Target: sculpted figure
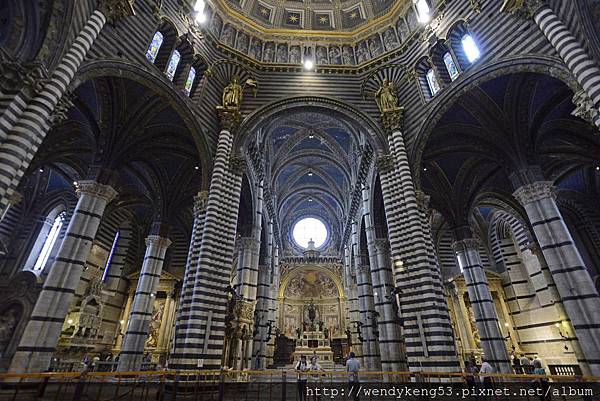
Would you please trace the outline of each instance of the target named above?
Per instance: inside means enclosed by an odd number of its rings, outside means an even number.
[[[224,108],[231,109],[239,109],[241,102],[243,90],[242,86],[239,83],[239,76],[234,76],[231,83],[225,87],[222,97],[222,103]]]
[[[384,79],[382,86],[378,90],[375,95],[377,104],[381,113],[398,108],[398,100],[397,96],[395,92],[395,85],[387,79]]]

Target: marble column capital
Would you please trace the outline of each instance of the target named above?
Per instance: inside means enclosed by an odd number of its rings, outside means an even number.
[[[236,174],[242,174],[246,169],[246,162],[245,158],[241,155],[231,155],[229,159],[229,169]]]
[[[388,239],[386,238],[378,238],[373,240],[373,243],[377,252],[382,253],[388,252],[390,248],[390,244]]]
[[[154,246],[162,248],[167,248],[171,245],[172,241],[167,238],[162,237],[157,235],[149,235],[145,240],[146,246],[151,247],[149,246]]]
[[[249,249],[254,251],[258,251],[260,248],[260,241],[253,237],[242,237],[238,239],[239,243],[240,246],[242,250]]]
[[[403,129],[405,111],[404,107],[394,107],[396,108],[384,110],[381,114],[381,117],[383,126],[390,134],[395,131],[399,131]]]
[[[125,17],[132,16],[135,14],[134,7],[134,0],[98,0],[98,10],[109,20],[113,21],[113,22]]]
[[[194,216],[196,217],[198,216],[206,210],[208,198],[208,191],[201,191],[195,196],[194,197]]]
[[[473,250],[478,251],[480,244],[481,244],[479,240],[475,238],[468,238],[453,242],[451,245],[452,249],[456,252],[465,252],[471,250]]]
[[[422,211],[426,211],[425,212],[429,210],[430,199],[431,197],[421,190],[416,190],[415,193],[418,208]]]
[[[111,201],[116,197],[118,193],[111,186],[99,183],[95,181],[91,180],[84,180],[82,181],[78,181],[76,185],[76,192],[79,197],[86,195],[105,199],[107,203]]]
[[[394,159],[393,155],[389,154],[383,154],[383,153],[378,155],[376,162],[377,167],[379,171],[386,172],[391,171],[394,167]]]
[[[517,189],[513,194],[513,195],[522,206],[526,205],[530,203],[539,201],[543,199],[555,199],[556,195],[555,194],[553,183],[550,181],[538,181],[533,183],[524,185]]]
[[[15,191],[7,197],[10,205],[15,205],[21,202],[23,198],[23,195],[19,192]]]
[[[579,91],[575,93],[572,99],[573,103],[576,107],[571,114],[576,117],[580,118],[589,123],[593,124],[593,123],[600,111],[596,108],[592,99],[584,89],[580,89]]]
[[[535,16],[543,6],[547,5],[547,0],[504,0],[503,4],[500,11],[509,13],[518,14],[531,17]]]

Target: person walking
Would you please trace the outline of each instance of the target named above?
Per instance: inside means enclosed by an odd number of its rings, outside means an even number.
[[[356,358],[354,352],[350,352],[349,357],[346,363],[346,369],[348,373],[349,389],[349,394],[352,394],[354,401],[359,401],[358,387],[359,380],[360,362]]]
[[[305,372],[309,372],[309,366],[306,359],[306,355],[302,355],[299,360],[294,369],[298,372],[298,379],[297,383],[298,389],[299,401],[306,401],[307,391],[307,383],[308,377]]]

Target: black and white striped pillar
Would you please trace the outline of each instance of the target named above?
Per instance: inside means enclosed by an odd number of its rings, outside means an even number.
[[[402,133],[398,128],[393,128],[389,137],[390,145],[390,155],[380,155],[378,164],[387,221],[395,283],[400,299],[400,312],[402,316],[406,350],[406,356],[410,371],[427,370],[450,372],[458,371],[460,367],[457,357],[451,322],[445,297],[440,287],[439,272],[436,261],[430,257],[433,250],[432,240],[424,223],[424,217],[419,207],[409,161]]]
[[[61,62],[56,68],[42,90],[31,100],[20,114],[18,109],[25,105],[22,101],[12,107],[15,116],[12,120],[19,118],[13,125],[7,123],[4,129],[0,125],[0,138],[5,138],[0,147],[0,216],[8,206],[10,195],[14,192],[35,154],[49,130],[51,123],[51,117],[60,101],[64,97],[71,82],[86,55],[106,23],[108,18],[115,19],[133,14],[133,8],[129,0],[102,0],[99,9],[94,11],[81,31],[72,43],[71,47]],[[11,130],[6,132],[7,127]]]
[[[220,369],[224,343],[225,327],[228,299],[227,287],[229,287],[242,182],[242,173],[246,165],[245,160],[231,155],[233,137],[232,130],[236,124],[223,117],[224,126],[219,135],[213,171],[208,198],[203,233],[198,258],[198,265],[192,298],[188,309],[182,316],[187,323],[180,326],[179,338],[185,335],[185,340],[179,342],[171,356],[170,369]]]
[[[196,279],[197,265],[201,242],[206,210],[206,206],[208,195],[208,191],[200,191],[194,198],[194,203],[193,208],[194,218],[185,269],[184,278],[182,285],[179,305],[177,313],[173,343],[174,349],[181,347],[185,341],[185,330],[181,330],[182,327],[186,327],[190,314],[190,308]]]
[[[359,250],[358,241],[357,222],[352,222],[352,236],[354,259],[354,267],[356,274],[360,324],[360,336],[362,339],[362,355],[365,368],[369,370],[381,370],[381,365],[380,350],[377,336],[375,334],[377,327],[375,321],[377,320],[374,302],[374,298],[371,275],[368,263],[368,255],[362,255]]]
[[[552,182],[534,180],[542,177],[539,168],[524,170],[512,175],[513,186],[518,187],[513,194],[520,204],[524,207],[563,304],[564,308],[570,319],[580,344],[585,360],[579,360],[580,364],[589,366],[589,374],[600,375],[600,297],[581,256],[565,223],[556,203],[554,189]]]
[[[509,356],[506,347],[505,339],[501,331],[497,313],[479,252],[479,241],[473,238],[465,238],[452,243],[458,265],[463,274],[476,323],[480,336],[481,345],[484,351],[485,360],[491,364],[497,373],[512,373]]]
[[[77,192],[79,199],[54,262],[51,266],[47,277],[11,363],[9,371],[16,373],[27,372],[43,372],[49,367],[51,358],[59,338],[64,321],[69,311],[76,289],[81,277],[106,206],[118,194],[112,187],[93,181],[80,181],[77,185]]]
[[[347,311],[349,326],[347,328],[350,332],[351,349],[358,357],[362,358],[362,344],[358,339],[358,326],[360,321],[358,297],[357,292],[357,287],[354,279],[355,275],[352,268],[352,257],[350,248],[351,247],[345,246],[344,251],[344,260],[345,272],[344,276],[345,280],[345,291],[347,295],[346,309]]]
[[[402,354],[402,348],[401,329],[398,317],[392,306],[396,299],[391,297],[394,286],[389,249],[389,241],[385,239],[377,239],[370,205],[369,189],[365,187],[362,192],[363,196],[363,216],[365,227],[374,297],[374,306],[379,316],[377,320],[378,330],[378,338],[380,350],[382,370],[387,371],[400,371],[406,369],[406,361]]]
[[[584,48],[555,13],[547,2],[538,0],[530,1],[525,2],[531,13],[535,22],[549,41],[573,75],[593,105],[593,110],[587,110],[590,115],[591,122],[600,129],[600,69],[595,61],[587,53]]]
[[[119,361],[117,370],[121,372],[128,371],[140,371],[144,354],[144,347],[148,337],[156,294],[164,262],[166,252],[171,243],[169,239],[156,235],[149,235],[146,239],[146,250],[130,314],[128,318],[127,328],[121,349]]]
[[[267,238],[266,253],[264,259],[264,264],[259,265],[256,312],[255,331],[253,350],[253,358],[254,356],[253,366],[258,369],[264,369],[267,365],[267,340],[269,333],[269,327],[271,327],[271,334],[273,337],[275,328],[274,323],[274,317],[271,312],[273,308],[274,294],[272,290],[271,281],[273,273],[272,257],[273,239],[273,223],[269,220],[267,227],[266,240]]]

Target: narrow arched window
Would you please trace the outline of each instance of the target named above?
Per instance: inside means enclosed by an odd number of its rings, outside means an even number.
[[[189,71],[188,76],[185,83],[184,90],[185,94],[189,97],[193,86],[196,75],[196,71],[194,67],[192,66]]]
[[[465,34],[461,40],[463,50],[469,62],[472,63],[478,59],[479,59],[481,53],[473,37],[469,34]]]
[[[169,61],[166,72],[167,78],[171,81],[173,81],[173,79],[177,70],[177,68],[181,59],[181,56],[178,50],[174,50]]]
[[[60,232],[63,226],[65,219],[66,213],[63,211],[56,216],[52,225],[50,229],[45,236],[43,244],[41,249],[34,264],[33,269],[37,271],[43,270],[57,241]]]
[[[428,3],[427,0],[415,0],[414,2],[417,13],[418,18],[420,22],[426,24],[424,23],[430,22],[429,21],[431,17],[431,11]]]
[[[459,72],[455,62],[450,52],[446,52],[443,57],[443,60],[449,75],[452,81],[453,81],[459,76]]]
[[[162,33],[159,31],[157,31],[154,36],[150,45],[146,53],[146,57],[150,62],[154,63],[158,54],[159,51],[163,43],[164,38]]]
[[[429,69],[426,75],[427,81],[431,95],[434,96],[439,92],[440,88],[440,86],[437,78],[433,69]]]
[[[105,266],[104,273],[103,271],[102,281],[105,281],[108,276],[108,274],[110,267],[116,248],[117,248],[120,236],[120,231],[117,231],[114,238]]]

